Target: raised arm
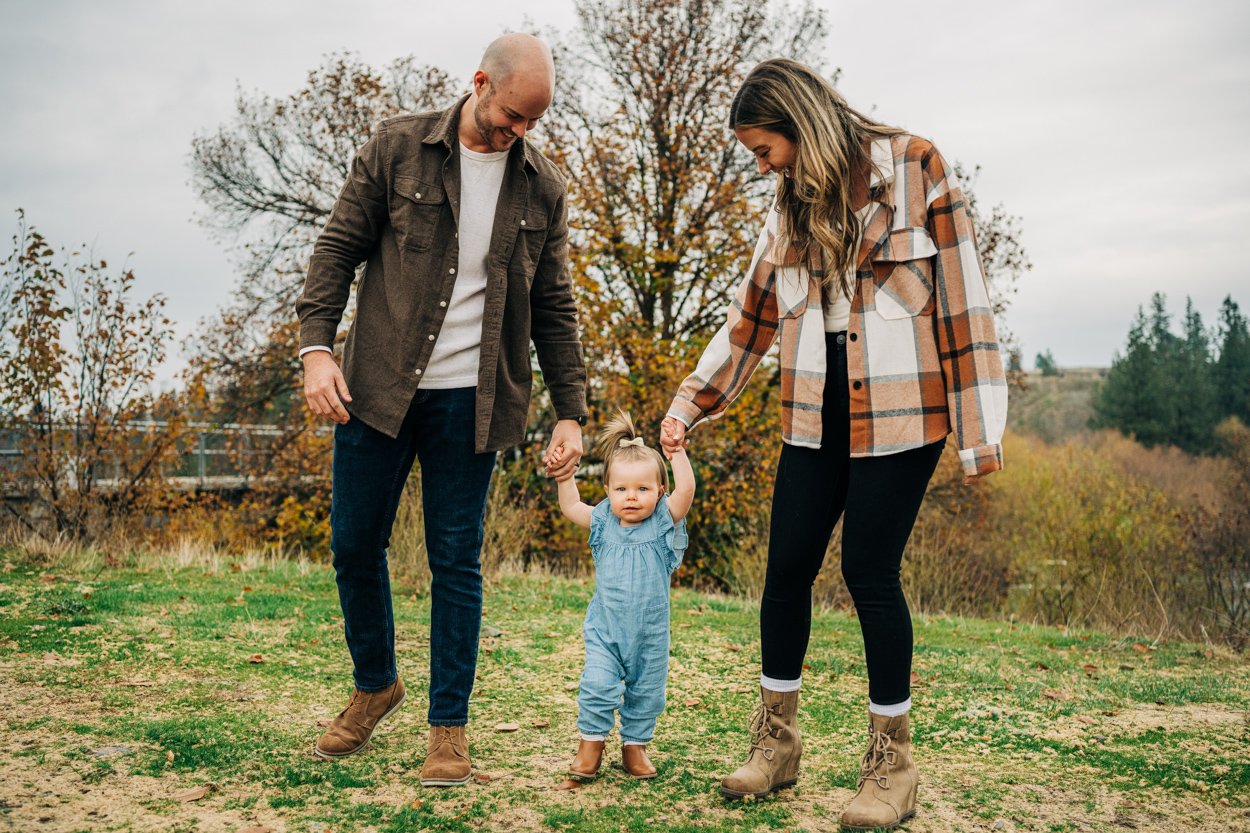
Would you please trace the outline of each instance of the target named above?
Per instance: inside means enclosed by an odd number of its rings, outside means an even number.
[[[558,481],[558,492],[560,507],[565,516],[579,526],[586,529],[590,529],[593,508],[581,500],[578,490],[575,476],[570,475],[565,479]]]
[[[680,448],[669,455],[673,476],[673,489],[668,500],[669,509],[674,522],[679,522],[686,516],[693,502],[695,490],[695,479],[691,463],[687,452],[684,448]]]

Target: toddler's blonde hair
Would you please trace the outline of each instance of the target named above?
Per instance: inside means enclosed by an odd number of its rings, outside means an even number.
[[[597,438],[597,449],[604,462],[603,483],[607,487],[611,466],[618,460],[629,462],[634,461],[651,461],[656,465],[659,481],[665,494],[669,489],[668,471],[663,456],[654,448],[638,443],[641,438],[629,413],[623,410],[618,410],[616,415],[607,422]]]

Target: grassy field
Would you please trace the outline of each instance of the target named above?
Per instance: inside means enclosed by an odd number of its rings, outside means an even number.
[[[503,577],[487,584],[485,622],[499,634],[484,638],[469,732],[476,773],[470,786],[446,791],[422,790],[416,781],[425,739],[423,670],[427,661],[428,597],[416,586],[395,582],[401,671],[409,685],[410,699],[360,756],[329,763],[310,754],[319,723],[341,708],[351,687],[332,573],[321,565],[184,559],[182,566],[33,564],[13,550],[0,552],[0,721],[0,829],[27,831],[450,831],[832,830],[854,787],[864,736],[866,694],[857,622],[842,611],[816,615],[801,713],[806,749],[799,787],[755,804],[725,804],[715,784],[741,757],[758,672],[757,609],[746,601],[675,591],[669,703],[652,749],[659,779],[636,783],[617,770],[572,793],[553,791],[575,748],[576,683],[581,663],[580,623],[592,586],[584,581],[528,576]],[[1217,648],[956,618],[918,617],[913,719],[921,781],[919,814],[908,831],[1250,831],[1250,662]]]
[[[1016,431],[1034,434],[1051,443],[1056,443],[1090,430],[1088,424],[1094,413],[1092,402],[1093,393],[1105,378],[1106,368],[1072,368],[1063,370],[1063,375],[1046,377],[1037,372],[1026,374],[1026,390],[1012,390],[1010,394],[1009,427]]]

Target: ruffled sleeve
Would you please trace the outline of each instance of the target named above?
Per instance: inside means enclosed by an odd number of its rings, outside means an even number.
[[[597,558],[599,549],[603,543],[604,529],[611,517],[610,501],[605,498],[596,505],[592,511],[588,541],[593,556]]]
[[[685,519],[675,523],[672,516],[668,501],[668,496],[664,495],[660,499],[654,514],[660,535],[660,540],[664,542],[667,567],[670,574],[676,570],[681,563],[688,545]]]

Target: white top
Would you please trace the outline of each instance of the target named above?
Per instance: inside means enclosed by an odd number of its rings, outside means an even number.
[[[426,389],[444,389],[477,386],[482,327],[487,279],[487,262],[497,202],[505,173],[509,152],[477,153],[460,143],[461,203],[458,232],[459,252],[455,281],[444,320],[419,387]]]
[[[851,300],[841,289],[841,281],[833,283],[823,294],[824,331],[828,333],[845,332],[849,326],[851,307]],[[861,230],[852,248],[853,251],[858,251],[863,227],[871,201],[863,206],[856,214]],[[848,270],[847,282],[852,298],[856,290],[856,277],[854,265]]]

